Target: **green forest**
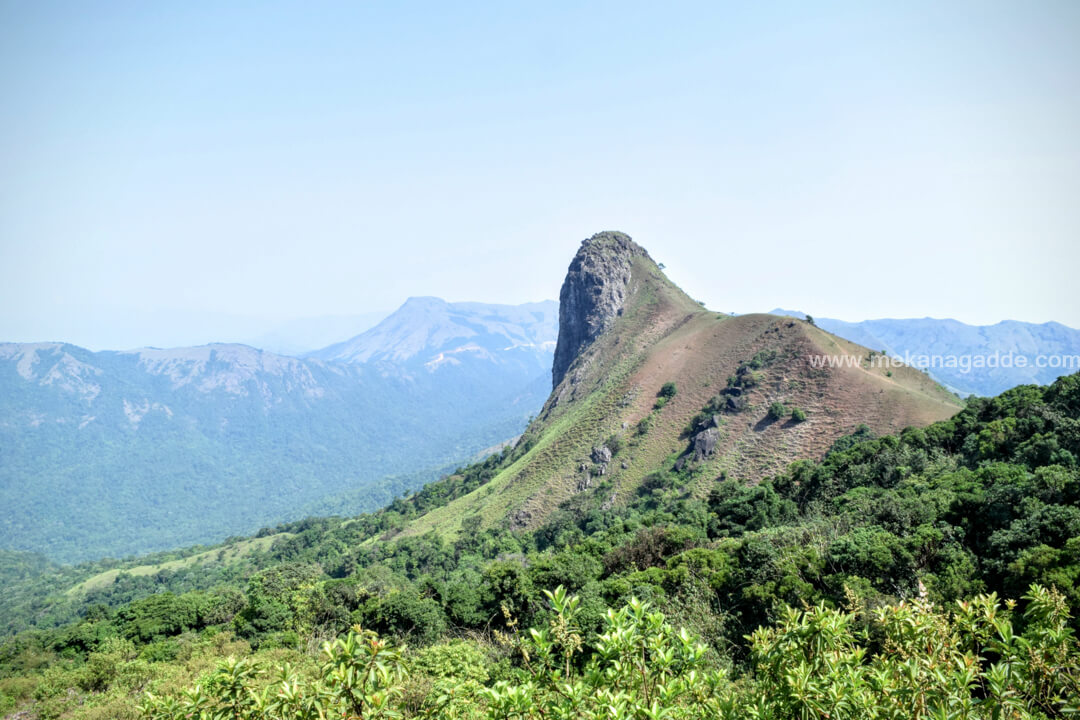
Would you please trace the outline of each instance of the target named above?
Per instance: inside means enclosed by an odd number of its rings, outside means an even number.
[[[211,351],[206,365],[178,365],[200,381],[175,386],[169,375],[149,371],[137,353],[99,352],[66,345],[34,353],[40,367],[81,363],[93,377],[97,393],[92,403],[59,382],[45,385],[23,379],[9,359],[0,366],[0,480],[0,548],[37,551],[59,563],[78,563],[182,547],[256,530],[266,524],[313,515],[346,514],[377,510],[404,492],[411,491],[497,443],[518,434],[546,397],[548,377],[543,357],[523,355],[514,362],[464,364],[402,377],[411,367],[378,368],[282,358],[247,349],[258,362],[281,363],[292,371],[244,376],[234,356]],[[236,384],[235,392],[222,391],[223,377]],[[184,349],[178,349],[176,363],[184,363]],[[295,389],[310,381],[310,394]]]
[[[1044,386],[1021,386],[994,398],[972,398],[953,419],[879,438],[857,427],[818,461],[800,461],[755,486],[718,477],[709,496],[698,497],[693,467],[677,468],[675,454],[651,475],[631,503],[606,508],[599,493],[577,497],[533,531],[480,527],[479,518],[465,518],[458,538],[408,534],[410,520],[481,486],[529,448],[530,438],[367,515],[303,520],[262,531],[266,545],[230,563],[207,560],[148,575],[117,574],[115,582],[79,593],[67,592],[92,569],[40,571],[31,555],[4,558],[6,639],[0,645],[0,713],[42,718],[640,718],[1054,718],[1080,716],[1080,374]]]

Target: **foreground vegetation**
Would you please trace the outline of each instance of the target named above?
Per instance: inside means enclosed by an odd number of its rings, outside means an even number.
[[[701,477],[672,461],[648,478],[636,500],[620,508],[607,507],[605,485],[580,494],[535,532],[479,528],[479,518],[465,518],[460,538],[398,535],[413,518],[483,485],[529,446],[528,435],[518,445],[367,516],[303,521],[266,532],[287,534],[228,574],[208,564],[128,580],[126,595],[94,594],[99,604],[80,604],[78,622],[26,629],[0,645],[0,712],[27,711],[30,717],[140,717],[204,717],[322,717],[404,716],[542,718],[573,717],[954,718],[1063,717],[1076,712],[1077,622],[1080,589],[1080,375],[1044,387],[1021,387],[992,399],[975,399],[952,420],[878,439],[861,430],[841,440],[821,462],[797,462],[778,476],[750,488],[719,478],[708,498],[692,494]],[[29,605],[18,612],[23,628],[36,618]]]
[[[433,646],[410,662],[405,651],[359,628],[322,647],[322,664],[315,673],[298,672],[287,663],[268,668],[256,661],[230,657],[200,684],[178,697],[162,698],[149,694],[140,709],[149,720],[177,720],[208,717],[278,720],[335,717],[380,718],[402,717],[521,719],[725,718],[936,719],[1046,718],[1080,714],[1080,655],[1062,596],[1035,585],[1027,596],[1026,631],[1016,634],[1008,611],[991,595],[964,602],[945,613],[923,599],[879,608],[868,616],[819,606],[805,610],[785,609],[776,627],[758,629],[751,638],[753,669],[737,682],[709,662],[707,647],[684,629],[674,629],[662,614],[636,598],[617,612],[608,610],[602,630],[587,642],[577,621],[581,600],[560,588],[546,593],[552,616],[547,627],[502,639],[521,663],[501,669],[502,678],[486,683],[485,657],[493,651],[469,642]]]

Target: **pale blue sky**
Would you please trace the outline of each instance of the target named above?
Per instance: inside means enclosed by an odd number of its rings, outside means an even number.
[[[579,240],[601,229],[623,229],[647,247],[684,289],[716,310],[747,312],[782,306],[838,318],[949,316],[968,322],[1057,320],[1080,328],[1075,275],[1080,267],[1080,2],[818,3],[436,3],[0,2],[0,340],[64,339],[92,346],[158,344],[229,338],[207,316],[282,319],[391,310],[412,294],[511,304],[555,297]],[[204,317],[192,335],[172,331],[153,318]]]

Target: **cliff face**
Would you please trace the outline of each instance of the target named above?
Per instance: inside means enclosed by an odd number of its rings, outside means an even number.
[[[621,313],[626,300],[633,258],[650,256],[625,233],[609,231],[599,233],[583,241],[569,268],[560,292],[559,331],[552,372],[554,388],[562,381],[575,358],[609,327]]]

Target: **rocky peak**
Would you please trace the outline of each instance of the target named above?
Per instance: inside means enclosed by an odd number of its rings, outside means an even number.
[[[580,353],[609,328],[621,313],[627,298],[634,257],[649,258],[648,253],[623,232],[605,231],[585,239],[570,265],[560,293],[559,320],[559,331],[553,366],[553,387],[559,385],[570,366]]]

